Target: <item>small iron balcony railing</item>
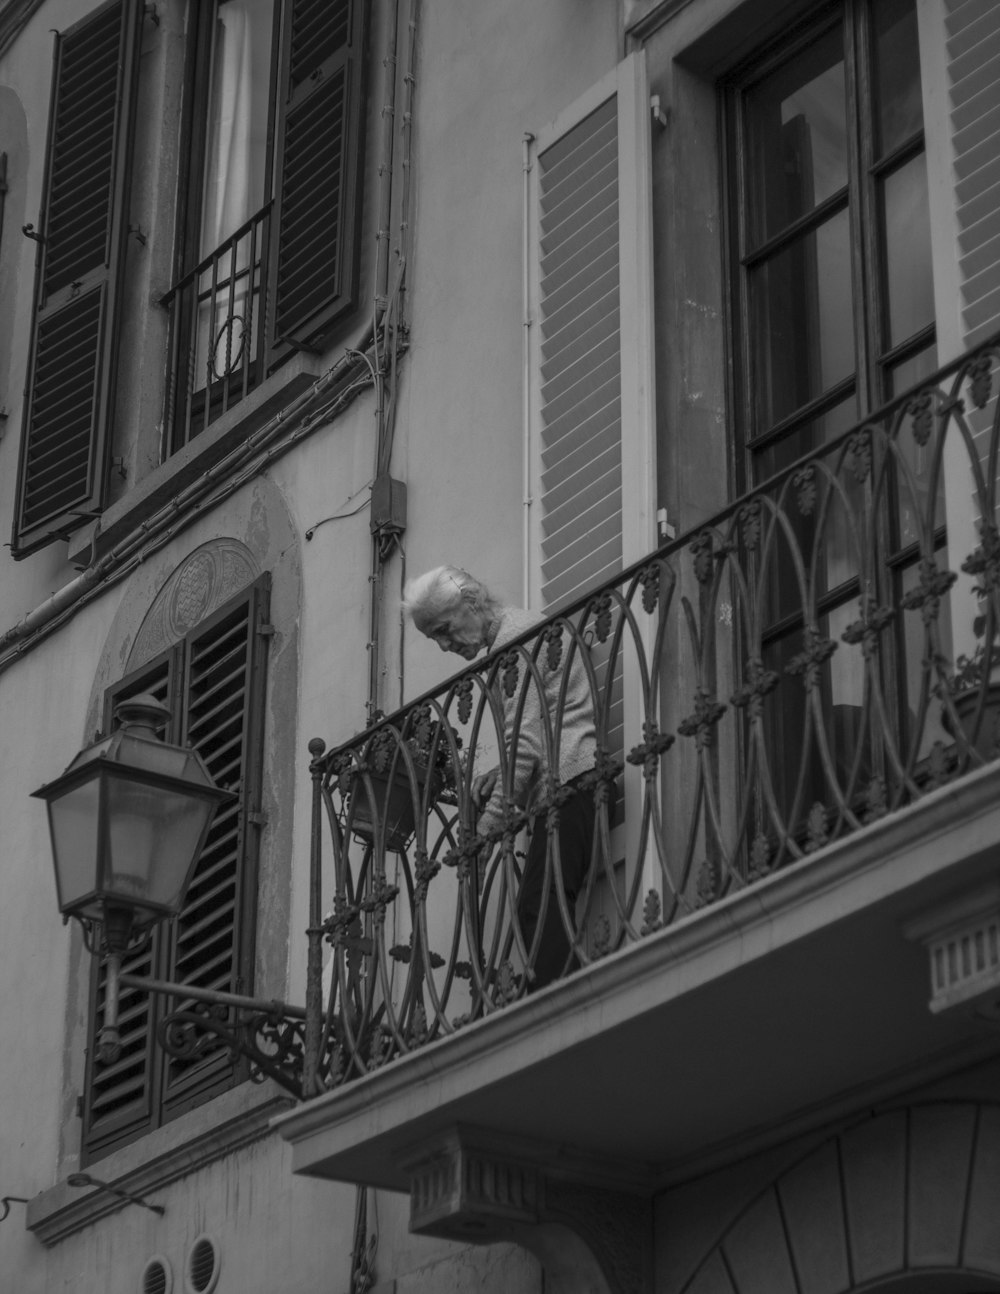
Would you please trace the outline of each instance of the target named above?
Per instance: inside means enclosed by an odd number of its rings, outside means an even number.
[[[311,1006],[318,1023],[307,1060],[309,1092],[332,1088],[505,1007],[533,989],[556,915],[565,975],[657,931],[980,766],[996,753],[995,631],[1000,627],[1000,541],[996,521],[999,416],[993,378],[1000,352],[994,339],[696,528],[329,753],[319,740],[310,745],[314,786]],[[593,765],[569,788],[559,778],[567,701],[583,677],[597,736]],[[580,786],[593,831],[584,860],[561,857],[559,823]],[[542,912],[527,920],[520,893],[530,833],[546,842]],[[497,766],[502,812],[494,831],[477,832],[476,776]],[[979,518],[968,550],[953,552],[960,526],[945,528],[945,500]],[[530,799],[523,795],[524,750],[531,752]],[[332,909],[321,912],[318,895],[332,892]]]
[[[170,381],[167,406],[167,423],[171,436],[170,452],[176,452],[249,393],[260,382],[266,319],[267,254],[272,206],[270,202],[180,279],[160,301],[170,311]]]

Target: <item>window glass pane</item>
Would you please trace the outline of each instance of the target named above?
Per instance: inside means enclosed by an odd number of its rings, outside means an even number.
[[[915,0],[877,0],[872,6],[875,20],[877,59],[876,87],[880,132],[881,155],[889,152],[920,129],[923,125],[917,21]]]
[[[806,737],[806,696],[801,677],[785,672],[805,647],[801,624],[766,647],[763,654],[764,666],[780,674],[783,683],[769,697],[764,712],[765,746],[768,769],[780,811],[790,829],[804,839],[808,814],[817,802],[831,809],[837,797],[826,770],[819,734],[814,730],[810,741]],[[838,643],[838,649],[820,666],[817,684],[824,746],[839,793],[855,804],[866,790],[872,774],[871,729],[863,723],[864,669],[860,651],[841,642],[841,636],[858,614],[857,598],[847,601],[816,620],[819,634]],[[797,788],[799,792],[797,812],[794,807]]]
[[[811,572],[814,594],[822,595],[857,575],[857,556],[854,545],[864,507],[864,487],[852,472],[841,469],[837,475],[840,491],[830,485],[830,475],[836,467],[836,455],[829,455],[823,460],[829,472],[813,467],[808,483],[793,482],[770,493],[780,501],[786,524],[781,525],[772,551],[770,569],[761,583],[765,592],[764,621],[771,624],[791,615],[801,615],[803,607],[798,568]],[[792,464],[849,428],[856,420],[855,397],[851,397],[755,455],[755,477],[759,481]],[[807,492],[811,497],[810,506],[803,507]]]
[[[883,209],[888,307],[889,344],[894,347],[934,320],[934,312],[929,215],[925,153],[921,153],[888,175],[883,183]]]
[[[754,460],[755,468],[754,473],[755,481],[762,482],[808,453],[829,442],[856,422],[858,418],[855,396],[851,395],[822,414],[799,426],[792,432],[762,449],[755,451]]]
[[[905,547],[921,538],[921,526],[929,526],[931,530],[945,523],[944,481],[942,476],[938,483],[935,507],[931,509],[930,476],[934,446],[933,438],[924,446],[919,445],[911,432],[910,421],[905,419],[896,443],[898,451],[909,471],[899,471],[897,486],[899,529],[897,547]],[[894,367],[890,375],[892,395],[900,394],[934,372],[938,365],[936,345],[932,345]]]
[[[842,29],[839,25],[751,89],[747,96],[748,179],[752,191],[750,242],[755,247],[847,185],[847,133]]]
[[[207,256],[261,207],[265,193],[265,166],[268,117],[273,0],[220,0],[217,6],[212,73],[207,112],[206,163],[202,219],[201,257]]]
[[[854,332],[848,214],[846,209],[774,255],[751,273],[749,287],[756,433],[760,434],[854,372]]]
[[[902,737],[904,744],[910,741],[924,695],[926,661],[934,651],[939,651],[948,659],[952,653],[951,599],[946,596],[940,600],[938,618],[935,623],[938,636],[937,642],[929,641],[928,630],[919,611],[903,611],[896,618],[896,635],[897,651],[901,658],[901,671],[905,694],[903,702],[904,731]],[[928,693],[928,703],[921,735],[919,753],[921,757],[928,755],[934,742],[939,740],[946,745],[953,741],[941,724],[941,704]],[[919,582],[919,566],[915,563],[902,571],[898,598],[915,589]],[[939,549],[935,555],[936,565],[943,570],[949,569],[948,549]],[[938,679],[933,670],[925,681],[931,687]]]

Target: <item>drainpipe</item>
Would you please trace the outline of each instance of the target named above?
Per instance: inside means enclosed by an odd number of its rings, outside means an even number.
[[[531,397],[531,252],[532,246],[530,176],[532,168],[534,135],[525,131],[522,147],[523,197],[522,258],[522,379],[523,475],[522,488],[523,523],[522,546],[522,606],[530,609],[531,579],[531,549],[532,543],[531,510],[533,501],[531,496],[532,476]]]

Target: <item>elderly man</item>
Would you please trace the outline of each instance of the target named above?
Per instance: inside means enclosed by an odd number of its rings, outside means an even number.
[[[549,671],[543,654],[538,666],[544,682],[544,704],[554,725],[566,669],[569,673],[562,702],[558,738],[559,780],[571,792],[560,808],[558,840],[563,885],[571,914],[590,865],[594,832],[594,801],[591,793],[579,780],[595,766],[596,743],[591,688],[578,652],[567,665],[565,653],[563,667]],[[540,615],[499,603],[481,582],[460,568],[442,565],[407,583],[403,602],[416,627],[442,649],[471,661],[483,650],[498,650],[543,620]],[[532,816],[530,843],[518,900],[518,913],[526,946],[530,949],[543,906],[545,910],[541,937],[534,964],[534,988],[543,986],[576,964],[559,910],[553,871],[546,877],[547,832],[543,813]],[[521,672],[522,687],[526,689],[510,779],[512,799],[530,813],[546,769],[542,710],[538,687]],[[476,829],[483,837],[503,824],[503,788],[496,769],[476,777],[472,798],[480,811]],[[512,698],[504,698],[505,738],[509,754],[513,743],[513,727],[520,696],[520,688]]]

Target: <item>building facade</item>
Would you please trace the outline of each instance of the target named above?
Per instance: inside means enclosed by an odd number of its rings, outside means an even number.
[[[988,0],[525,0],[5,0],[0,12],[0,803],[10,895],[0,914],[8,981],[0,1072],[0,1287],[36,1294],[72,1291],[655,1291],[659,1294],[1000,1290],[1000,816],[991,670],[1000,594],[996,508],[1000,307],[1000,11]],[[116,705],[146,692],[166,706],[164,737],[193,745],[232,799],[216,816],[180,917],[125,956],[119,1054],[99,1050],[109,970],[58,917],[44,808],[29,796],[116,722]],[[401,610],[406,578],[443,563],[467,569],[540,623],[459,673]],[[593,708],[592,833],[580,883],[570,887],[557,839],[566,793],[559,756],[574,668]],[[545,837],[547,909],[567,948],[555,982],[538,981],[542,936],[518,906],[527,840]],[[477,837],[473,779],[498,764],[498,829]],[[516,769],[533,740],[536,785],[526,806]],[[257,1001],[198,1016],[199,992]],[[141,979],[184,984],[194,997],[141,989]],[[406,824],[388,808],[392,783],[402,786]]]

